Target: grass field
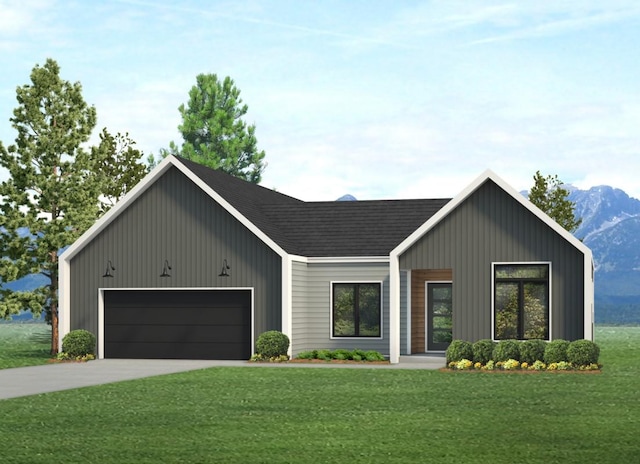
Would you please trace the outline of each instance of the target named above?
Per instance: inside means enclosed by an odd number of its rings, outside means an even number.
[[[0,369],[7,368],[42,364],[46,363],[49,357],[51,342],[51,328],[46,324],[42,324],[34,323],[32,324],[0,324]]]
[[[0,463],[98,462],[103,463],[413,463],[636,463],[640,452],[640,328],[597,328],[597,341],[601,346],[602,374],[511,374],[459,373],[413,370],[266,368],[218,368],[22,398],[0,401]]]

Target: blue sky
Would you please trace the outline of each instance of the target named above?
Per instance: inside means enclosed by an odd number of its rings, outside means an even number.
[[[607,183],[640,199],[640,77],[636,47],[640,40],[640,3],[635,0],[503,1],[247,1],[105,1],[0,0],[0,138],[6,146],[16,139],[8,118],[16,105],[15,87],[29,83],[30,70],[50,57],[59,62],[63,79],[82,82],[85,100],[96,107],[98,118],[94,142],[101,128],[129,133],[147,155],[180,140],[178,109],[200,72],[232,77],[249,109],[247,121],[255,124],[259,148],[266,151],[267,166],[262,185],[305,200],[333,200],[348,192],[361,199],[452,197],[489,167],[519,190],[530,188],[536,169],[583,188]]]

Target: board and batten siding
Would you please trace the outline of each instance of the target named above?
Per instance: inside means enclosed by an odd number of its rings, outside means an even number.
[[[355,349],[376,350],[385,355],[389,355],[389,270],[386,264],[354,264],[298,263],[294,262],[293,272],[294,276],[293,289],[293,333],[292,352],[294,356],[299,352],[316,349]],[[332,282],[380,282],[382,294],[382,338],[331,338],[331,303]]]
[[[551,262],[551,338],[575,339],[584,337],[584,257],[582,253],[500,188],[493,181],[488,180],[399,257],[400,269],[452,269],[453,285],[453,338],[471,341],[492,337],[491,315],[492,289],[492,262]]]
[[[83,328],[97,334],[98,324],[98,288],[254,288],[254,325],[256,337],[265,330],[281,330],[282,258],[259,239],[176,168],[171,168],[116,218],[70,261],[70,286],[71,330]],[[112,279],[103,277],[109,259],[115,268]],[[219,277],[224,259],[230,266],[229,277]],[[160,277],[166,259],[171,267],[170,277]]]

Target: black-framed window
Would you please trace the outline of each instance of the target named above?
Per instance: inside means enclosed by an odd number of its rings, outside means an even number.
[[[381,283],[332,283],[332,306],[333,318],[332,337],[381,337]]]
[[[521,340],[534,339],[549,340],[549,264],[495,264],[494,271],[494,339],[517,339]]]

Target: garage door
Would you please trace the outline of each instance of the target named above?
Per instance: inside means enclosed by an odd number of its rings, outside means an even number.
[[[247,360],[251,355],[251,291],[245,290],[104,290],[104,352],[106,358],[171,359],[202,359]]]

